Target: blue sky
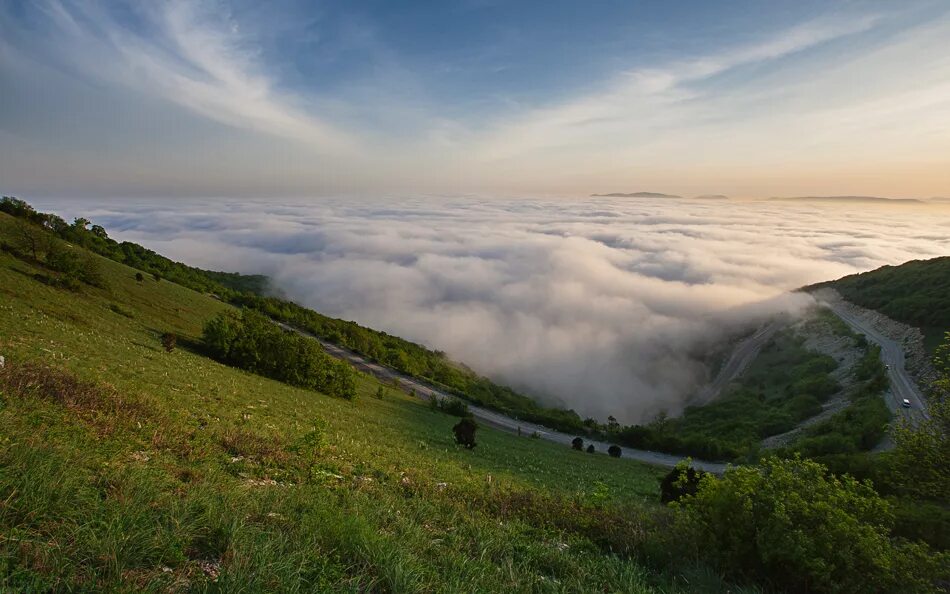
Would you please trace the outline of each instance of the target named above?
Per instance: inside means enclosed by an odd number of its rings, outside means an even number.
[[[910,2],[497,2],[490,0],[411,2],[109,2],[40,0],[0,5],[0,190],[25,195],[259,196],[359,192],[520,192],[563,193],[642,190],[746,196],[806,193],[862,193],[910,196],[950,194],[950,4],[941,0]]]

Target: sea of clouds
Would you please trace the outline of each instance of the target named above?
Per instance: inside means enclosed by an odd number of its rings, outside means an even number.
[[[287,296],[326,314],[348,319],[441,349],[481,373],[528,392],[550,404],[567,405],[583,414],[602,418],[612,414],[624,422],[646,421],[662,410],[675,415],[708,378],[702,355],[726,334],[759,323],[766,314],[801,310],[810,298],[786,292],[803,285],[908,260],[950,254],[950,207],[874,207],[757,202],[582,198],[389,197],[258,200],[36,200],[37,207],[69,217],[82,215],[106,227],[114,238],[138,242],[174,259],[206,268],[268,274]]]

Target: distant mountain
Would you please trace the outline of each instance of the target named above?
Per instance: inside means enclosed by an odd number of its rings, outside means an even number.
[[[901,199],[871,196],[808,196],[806,197],[772,197],[768,199],[773,201],[816,202],[856,203],[876,203],[880,204],[887,203],[902,203],[900,204],[913,203],[922,204],[923,202],[917,199]]]
[[[928,202],[950,203],[950,198],[946,197],[932,197],[927,199]]]
[[[706,194],[700,195],[695,197],[694,199],[701,200],[728,200],[729,196],[724,195],[720,194]]]
[[[619,193],[597,194],[592,194],[591,197],[621,197],[644,198],[664,198],[679,199],[683,196],[652,192],[635,192],[633,193]]]

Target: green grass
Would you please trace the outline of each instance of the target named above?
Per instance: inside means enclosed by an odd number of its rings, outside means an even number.
[[[292,387],[218,364],[186,347],[198,340],[204,321],[230,306],[164,280],[135,281],[135,269],[98,257],[108,287],[67,291],[36,280],[43,269],[0,251],[0,349],[11,373],[27,362],[63,371],[93,396],[73,401],[40,388],[0,391],[0,590],[255,591],[694,591],[680,581],[679,570],[650,570],[666,563],[649,539],[666,515],[657,504],[659,470],[628,460],[619,460],[482,428],[474,452],[455,447],[450,428],[457,420],[387,387],[383,400],[375,398],[379,383],[360,375],[357,401],[351,402]],[[167,330],[180,335],[179,348],[167,354],[158,337]],[[722,583],[702,570],[692,577],[716,590]],[[0,240],[9,232],[10,218],[0,214]]]

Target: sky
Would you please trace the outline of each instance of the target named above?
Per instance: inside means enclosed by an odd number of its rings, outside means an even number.
[[[106,227],[113,238],[138,242],[166,256],[206,268],[266,274],[287,297],[328,315],[344,318],[437,348],[485,375],[523,391],[548,404],[566,406],[604,421],[610,414],[626,423],[650,420],[661,412],[677,414],[709,379],[709,354],[729,338],[750,330],[775,313],[800,314],[813,303],[809,297],[788,290],[889,264],[950,254],[950,205],[901,204],[884,206],[746,201],[605,198],[592,199],[416,196],[402,197],[342,197],[314,199],[178,199],[170,206],[155,199],[56,199],[35,201],[36,207],[68,218],[83,216]]]
[[[944,0],[864,1],[541,1],[449,0],[427,1],[213,1],[100,2],[92,0],[5,0],[0,11],[0,191],[25,197],[302,197],[322,195],[375,195],[381,192],[486,193],[497,192],[584,196],[592,192],[657,191],[688,195],[720,193],[736,197],[847,194],[923,197],[950,195],[950,4]]]

